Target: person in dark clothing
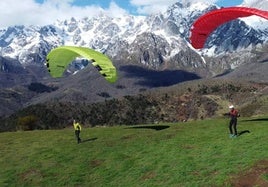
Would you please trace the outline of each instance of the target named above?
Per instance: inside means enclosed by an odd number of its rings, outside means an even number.
[[[75,134],[77,141],[78,144],[81,143],[80,133],[81,131],[81,127],[80,123],[75,121],[74,119],[73,121],[73,125],[75,130]]]
[[[229,105],[230,111],[229,113],[230,119],[229,125],[230,137],[236,137],[238,136],[237,129],[237,118],[241,115],[237,112],[239,111],[235,109],[233,105],[231,105],[230,107]]]

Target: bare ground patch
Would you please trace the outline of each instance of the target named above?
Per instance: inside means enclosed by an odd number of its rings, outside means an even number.
[[[32,168],[33,169],[30,169],[20,174],[20,179],[21,181],[26,182],[34,183],[38,181],[41,181],[43,178],[43,176],[40,170]]]
[[[231,186],[236,187],[250,187],[254,186],[263,187],[267,187],[268,185],[268,160],[262,160],[258,162],[253,166],[253,167],[248,170],[237,175],[231,178]]]
[[[93,160],[90,162],[90,166],[94,168],[97,167],[101,166],[104,162],[104,160],[99,160],[95,159],[97,160]]]
[[[146,173],[142,176],[142,180],[146,180],[155,178],[156,177],[156,173],[152,171]]]

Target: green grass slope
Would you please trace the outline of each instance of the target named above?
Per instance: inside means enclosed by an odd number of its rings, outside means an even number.
[[[0,186],[117,186],[213,186],[234,186],[241,175],[250,171],[255,164],[268,159],[268,138],[267,134],[268,128],[268,118],[246,119],[240,118],[238,128],[241,133],[247,130],[251,133],[244,133],[237,138],[228,138],[228,119],[215,119],[182,123],[162,124],[130,127],[126,126],[84,128],[81,133],[82,143],[77,145],[74,135],[73,129],[33,131],[22,132],[10,132],[0,133],[0,148],[1,152],[0,163]],[[258,179],[251,185],[268,184],[268,169],[258,173]]]

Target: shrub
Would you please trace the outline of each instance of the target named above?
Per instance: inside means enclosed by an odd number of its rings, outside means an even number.
[[[36,116],[30,115],[29,116],[21,117],[18,118],[17,125],[17,130],[25,130],[23,131],[30,130],[34,130],[36,127],[37,120],[38,120]]]
[[[45,85],[41,83],[31,83],[28,87],[29,90],[32,91],[39,93],[50,92],[57,90],[57,88],[55,87],[50,87]]]

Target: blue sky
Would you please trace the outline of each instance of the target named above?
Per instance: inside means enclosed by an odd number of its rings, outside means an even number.
[[[156,4],[171,4],[181,0],[172,0],[168,1],[158,0],[70,0],[71,4],[74,6],[78,6],[82,7],[86,6],[90,6],[94,5],[99,6],[105,9],[108,8],[109,8],[111,2],[113,2],[117,4],[120,7],[126,10],[130,13],[136,14],[140,12],[136,11],[139,9],[141,10],[142,7],[150,5],[155,3]],[[242,4],[243,0],[208,0],[209,3],[209,1],[218,5],[218,6],[222,6],[226,7],[230,6],[234,6]],[[47,0],[36,0],[36,2],[42,3]],[[202,1],[204,0],[200,0]]]
[[[72,3],[75,5],[80,6],[84,6],[92,4],[95,4],[100,6],[104,8],[108,8],[111,1],[111,0],[77,0]],[[121,7],[127,10],[131,13],[137,12],[135,10],[138,6],[138,1],[120,0],[113,0],[113,1]],[[243,0],[214,0],[217,2],[213,2],[219,6],[223,7],[234,6],[242,4]],[[143,1],[145,5],[146,4],[146,0],[141,0],[140,3],[141,5]],[[154,1],[150,1],[148,2],[152,2]],[[171,2],[173,3],[172,0]]]
[[[92,17],[97,15],[102,12],[110,16],[119,17],[128,14],[145,15],[162,12],[166,10],[171,5],[177,2],[207,2],[216,4],[219,6],[231,6],[240,5],[243,0],[5,0],[0,0],[0,18],[1,16],[0,28],[16,25],[42,25],[51,24],[58,20],[64,20],[69,19],[72,17],[79,18],[88,17]],[[244,0],[245,1],[254,1],[252,0]]]
[[[242,4],[243,0],[219,0],[219,1],[215,3],[219,6],[221,6],[226,7],[239,5]]]
[[[111,0],[76,0],[72,2],[73,5],[82,6],[94,5],[98,5],[104,8],[108,8],[111,1]],[[215,2],[215,3],[220,6],[233,6],[242,4],[243,0],[219,0]],[[113,0],[113,1],[121,7],[128,9],[131,9],[131,1],[127,0]],[[36,2],[42,3],[45,1],[43,0],[36,0]],[[144,0],[145,2],[147,1],[145,0]],[[153,2],[152,0],[151,2]]]
[[[92,4],[93,3],[98,4],[104,7],[108,7],[109,5],[110,0],[78,0],[74,3],[80,6]],[[219,0],[219,1],[215,3],[220,6],[233,6],[242,4],[243,0]],[[128,9],[131,6],[130,1],[126,0],[114,0],[117,4],[123,7]]]

